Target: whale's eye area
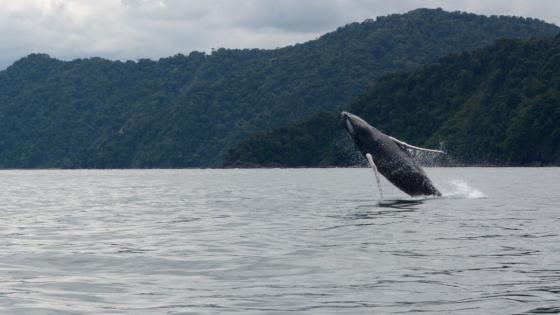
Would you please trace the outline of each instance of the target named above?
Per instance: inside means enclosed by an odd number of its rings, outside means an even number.
[[[348,132],[352,135],[355,135],[355,131],[353,126],[348,119],[345,121]]]

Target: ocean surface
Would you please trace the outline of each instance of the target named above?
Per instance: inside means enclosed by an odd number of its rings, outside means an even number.
[[[443,198],[412,199],[395,189],[383,178],[381,183],[385,200],[380,200],[372,170],[350,169],[190,170],[104,170],[0,171],[0,314],[417,314],[560,314],[560,168],[434,168],[425,170],[444,194]]]

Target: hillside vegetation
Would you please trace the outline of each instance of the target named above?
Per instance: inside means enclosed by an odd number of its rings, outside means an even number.
[[[401,15],[392,15],[345,26],[310,42],[273,50],[237,50],[219,49],[209,54],[195,52],[154,61],[122,62],[96,58],[61,61],[42,54],[33,54],[18,61],[0,74],[0,168],[53,168],[202,167],[222,165],[225,154],[248,136],[311,117],[318,112],[337,110],[364,91],[371,82],[383,75],[398,70],[409,70],[435,61],[451,52],[470,50],[490,44],[497,38],[523,38],[549,36],[558,32],[558,27],[537,20],[511,17],[487,17],[470,14],[437,10],[420,9]],[[412,139],[427,143],[433,139],[430,127],[422,124],[426,129]],[[409,136],[413,131],[397,129],[395,133]],[[477,72],[464,78],[469,81],[477,78]],[[294,164],[310,164],[305,158]],[[466,119],[475,114],[469,111],[464,113]],[[389,85],[391,76],[380,84]],[[405,112],[401,120],[406,121],[409,113]]]
[[[348,110],[362,117],[383,131],[407,142],[428,147],[437,147],[443,142],[451,156],[460,162],[472,164],[533,165],[560,165],[560,35],[555,38],[525,41],[517,40],[502,40],[491,46],[471,53],[456,54],[442,59],[438,64],[426,66],[419,70],[406,73],[392,74],[379,79],[365,94],[348,106]],[[226,159],[226,165],[260,164],[265,165],[271,160],[273,165],[292,166],[345,165],[355,163],[349,157],[347,145],[351,140],[345,136],[337,115],[334,111],[288,127],[253,136],[230,151]],[[282,151],[291,152],[285,159],[277,151],[276,143],[281,143]],[[293,155],[304,150],[306,155]],[[315,129],[324,131],[316,134]]]

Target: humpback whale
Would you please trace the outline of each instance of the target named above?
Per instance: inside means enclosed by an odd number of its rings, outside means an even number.
[[[411,196],[419,196],[426,195],[441,196],[441,194],[411,155],[408,150],[417,151],[422,151],[438,153],[444,153],[443,151],[427,149],[413,146],[383,133],[369,124],[361,118],[348,112],[342,112],[341,116],[344,127],[353,140],[360,152],[367,158],[374,169],[376,168],[384,177],[401,190]]]

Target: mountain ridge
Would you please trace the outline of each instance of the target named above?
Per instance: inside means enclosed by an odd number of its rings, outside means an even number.
[[[318,112],[340,108],[363,91],[381,75],[400,70],[409,70],[433,62],[449,53],[472,49],[486,45],[501,37],[540,37],[558,33],[559,27],[532,19],[505,17],[487,17],[465,13],[451,13],[440,10],[422,9],[403,14],[380,17],[375,20],[349,24],[309,42],[272,50],[247,49],[239,50],[218,49],[209,54],[197,52],[154,60],[112,61],[96,57],[62,62],[43,54],[34,54],[20,60],[0,73],[0,129],[0,168],[53,168],[203,167],[220,166],[228,150],[250,135],[310,117]]]
[[[560,35],[553,38],[524,40],[499,40],[494,45],[467,53],[453,54],[441,59],[438,64],[427,65],[415,71],[390,74],[379,79],[375,85],[348,106],[348,110],[363,117],[379,129],[407,142],[429,147],[438,147],[441,142],[445,142],[449,153],[461,164],[488,165],[560,165],[560,45]],[[332,166],[351,165],[356,162],[352,159],[353,148],[340,126],[337,113],[323,113],[320,120],[324,123],[317,124],[316,117],[287,127],[256,135],[242,142],[227,154],[225,166],[240,166],[244,164],[265,166],[269,162],[276,166]],[[284,143],[283,150],[293,152],[301,152],[303,147],[310,147],[309,152],[278,160],[274,153],[276,143]],[[322,134],[313,134],[310,129],[325,129]],[[300,139],[303,134],[316,135],[304,141]]]

